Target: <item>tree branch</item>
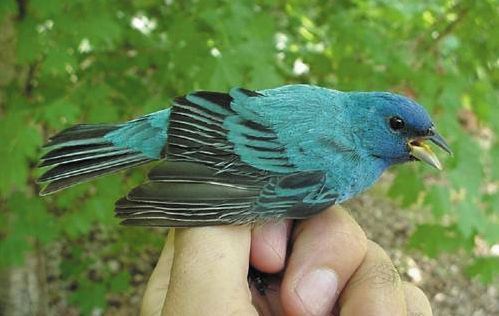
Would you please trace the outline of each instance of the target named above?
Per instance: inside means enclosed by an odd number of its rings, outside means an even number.
[[[36,62],[32,62],[34,63],[29,64],[27,76],[24,85],[24,95],[28,98],[32,96],[33,91],[34,87],[34,80],[36,72],[36,68],[37,66]]]
[[[26,17],[27,11],[27,0],[17,0],[18,16],[17,15],[18,20],[22,20]]]

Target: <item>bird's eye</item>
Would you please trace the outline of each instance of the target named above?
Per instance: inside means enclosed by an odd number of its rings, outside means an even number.
[[[399,117],[395,116],[390,118],[389,123],[392,130],[397,131],[398,131],[404,128],[405,126],[405,122]]]

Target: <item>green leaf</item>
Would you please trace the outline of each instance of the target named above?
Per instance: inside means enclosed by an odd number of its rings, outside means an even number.
[[[496,193],[498,192],[492,192],[492,194],[487,194],[484,196],[483,203],[484,201],[487,205],[487,210],[489,214],[494,215],[499,215],[499,194]]]
[[[98,283],[88,280],[83,280],[79,285],[77,290],[70,295],[69,299],[70,303],[78,306],[84,315],[90,315],[95,308],[103,309],[106,305],[106,286],[102,283]]]
[[[498,281],[499,277],[499,257],[480,257],[475,259],[475,260],[471,265],[466,268],[466,273],[470,276],[477,278],[484,283],[491,284],[494,282]]]
[[[443,186],[435,185],[428,189],[428,192],[425,199],[425,203],[431,206],[434,215],[439,218],[446,214],[450,213],[453,207],[450,201],[449,189]]]
[[[454,188],[461,188],[466,190],[467,199],[475,197],[479,194],[483,178],[483,164],[481,160],[481,155],[478,155],[482,150],[474,140],[469,135],[462,133],[458,136],[460,141],[453,144],[454,156],[451,161],[456,166],[450,166],[453,168],[448,174]]]
[[[0,267],[20,266],[24,263],[25,253],[33,248],[24,237],[24,236],[17,234],[14,231],[4,238],[0,239]]]
[[[461,248],[469,249],[473,246],[473,242],[472,238],[467,238],[458,231],[456,226],[444,227],[444,226],[428,224],[417,225],[416,231],[411,236],[408,241],[409,248],[421,250],[427,255],[431,257],[435,257],[442,252],[454,252]]]
[[[474,112],[480,120],[487,122],[490,120],[493,109],[493,103],[495,102],[494,98],[487,98],[489,90],[490,91],[494,89],[489,86],[489,82],[485,81],[476,81],[472,87],[473,89],[472,93],[473,108]]]
[[[56,129],[60,129],[64,127],[77,121],[77,119],[80,115],[81,111],[80,107],[76,104],[64,98],[58,99],[52,102],[43,108],[42,115],[42,119],[51,127]]]
[[[85,86],[82,97],[85,99],[81,100],[80,99],[81,105],[86,111],[86,120],[88,123],[92,123],[115,122],[119,120],[120,116],[117,108],[111,101],[110,95],[112,94],[111,88],[105,84],[96,86],[92,85]]]
[[[97,49],[103,49],[109,47],[113,47],[121,38],[123,33],[123,29],[117,21],[115,12],[106,7],[106,2],[98,2],[97,5],[94,1],[95,5],[89,9],[92,13],[91,14],[87,14],[85,19],[78,19],[76,23],[72,26],[78,31],[80,38],[87,38],[92,46]]]
[[[92,104],[89,108],[88,118],[89,122],[101,123],[104,122],[115,122],[119,120],[119,116],[118,109],[110,103],[103,103],[99,105],[97,104]]]
[[[80,276],[85,274],[85,273],[93,262],[88,255],[84,254],[85,250],[77,244],[73,244],[69,251],[69,255],[64,257],[60,264],[60,267],[62,275],[65,279],[79,279]]]
[[[77,60],[75,56],[73,51],[69,48],[63,47],[59,47],[61,48],[50,49],[46,55],[41,69],[45,74],[54,75],[66,75],[69,81],[69,76],[67,70],[71,68],[73,72],[77,67]]]
[[[26,187],[26,183],[29,173],[28,165],[30,161],[34,159],[38,153],[38,149],[42,142],[42,137],[34,127],[27,123],[24,114],[13,112],[0,119],[0,139],[2,139],[2,144],[0,147],[0,156],[4,165],[9,167],[4,168],[0,174],[0,195],[7,196],[11,190],[18,189],[24,190]]]
[[[420,193],[424,188],[423,182],[420,177],[417,173],[417,169],[413,167],[408,166],[404,166],[398,169],[398,172],[395,179],[390,188],[388,193],[391,197],[400,199],[403,207],[407,207],[411,205],[416,202],[418,198]]]
[[[455,208],[457,212],[458,216],[458,227],[465,237],[471,237],[474,233],[479,232],[484,228],[487,223],[487,220],[484,215],[482,210],[476,202],[469,198],[466,198],[458,203]]]
[[[149,231],[144,230],[139,227],[133,227],[119,226],[118,230],[120,233],[121,238],[120,240],[130,248],[132,252],[139,252],[146,247],[150,247],[152,249],[160,249],[164,243],[164,239],[165,233],[168,229],[161,229],[153,233]]]
[[[93,221],[109,225],[116,225],[118,221],[114,215],[114,207],[115,201],[125,194],[122,184],[123,184],[123,174],[117,174],[104,177],[95,182],[96,194],[90,198],[87,198],[80,207],[80,211],[86,214],[89,221]]]
[[[227,89],[233,86],[239,85],[241,81],[241,74],[237,70],[236,63],[232,56],[218,58],[215,63],[215,67],[213,71],[212,75],[207,85],[208,89],[219,90]]]
[[[480,233],[487,242],[492,245],[497,244],[499,243],[499,223],[498,219],[494,218],[491,218],[489,222],[485,223],[481,228],[480,226]]]
[[[31,250],[33,240],[39,241],[43,246],[54,240],[59,236],[59,231],[54,218],[47,210],[44,203],[38,198],[28,197],[21,193],[16,193],[11,196],[6,204],[7,215],[4,219],[7,224],[5,230],[7,236],[3,239],[0,238],[0,266],[21,265],[23,262],[25,252]]]
[[[54,196],[56,199],[55,204],[60,208],[71,209],[71,206],[77,205],[81,202],[79,200],[87,193],[89,185],[88,183],[85,184],[80,184],[76,186],[71,187],[70,189],[59,192]]]
[[[23,21],[18,24],[17,55],[19,63],[30,63],[35,61],[41,58],[43,51],[43,46],[41,42],[40,34],[36,31],[37,23],[31,17],[27,16]]]
[[[462,233],[466,236],[470,236],[476,231],[480,231],[480,227],[486,223],[483,213],[479,204],[482,198],[482,193],[481,189],[484,178],[483,164],[481,160],[481,155],[477,154],[482,151],[473,139],[462,132],[459,142],[455,144],[455,157],[453,160],[454,166],[451,165],[452,170],[448,172],[448,178],[452,185],[453,189],[457,191],[462,197],[453,209],[458,214],[458,225]]]
[[[51,15],[53,15],[59,13],[63,9],[64,5],[64,1],[56,0],[45,0],[41,1],[31,1],[29,4],[30,8],[40,16],[43,18],[47,18]]]
[[[59,219],[63,232],[67,234],[70,239],[75,239],[83,235],[88,233],[91,229],[95,221],[95,214],[93,210],[88,208],[84,209],[77,204],[69,211],[65,212],[63,216]]]
[[[15,1],[16,0],[4,0],[0,1],[0,25],[3,21],[3,18],[8,15],[14,13],[16,8]]]
[[[277,72],[275,66],[270,63],[266,63],[260,64],[260,63],[250,70],[251,81],[249,85],[252,89],[263,89],[269,87],[273,87],[278,86],[283,83],[283,80]]]
[[[114,293],[123,293],[127,291],[130,287],[130,275],[127,271],[123,271],[115,275],[110,279],[109,283],[110,287],[110,291]]]
[[[54,240],[59,234],[59,229],[55,222],[56,220],[52,214],[48,213],[46,206],[39,197],[29,198],[20,193],[15,193],[8,201],[7,206],[15,215],[15,220],[11,224],[16,230],[17,234],[23,234],[25,238],[36,239],[43,244],[46,244]]]
[[[73,196],[69,196],[69,200],[64,202],[64,204],[68,203],[68,209],[60,219],[62,230],[67,234],[69,238],[74,239],[86,234],[98,223],[110,226],[116,226],[118,222],[114,215],[114,202],[124,194],[122,184],[122,175],[112,175],[100,179],[93,183],[96,193],[95,195],[85,197],[81,202],[73,202],[80,197],[88,189],[81,189],[78,193]]]

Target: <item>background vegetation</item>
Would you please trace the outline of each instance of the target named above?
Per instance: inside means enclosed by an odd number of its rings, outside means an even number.
[[[120,227],[112,212],[114,201],[143,179],[146,168],[112,176],[44,198],[37,197],[38,188],[34,180],[41,172],[35,167],[45,139],[59,130],[79,122],[117,122],[169,106],[172,97],[197,89],[225,90],[233,86],[261,89],[291,83],[305,82],[346,90],[391,90],[416,98],[432,112],[441,133],[450,141],[455,153],[450,159],[442,156],[446,169],[442,174],[418,164],[396,168],[389,195],[409,210],[412,205],[427,206],[424,221],[417,226],[407,244],[408,251],[420,251],[435,257],[444,252],[467,251],[473,259],[467,270],[470,277],[477,277],[486,282],[497,280],[499,265],[497,250],[499,239],[499,121],[498,101],[499,61],[499,3],[495,0],[449,0],[399,1],[380,0],[304,1],[236,1],[74,0],[0,0],[0,267],[22,266],[26,254],[34,251],[45,254],[57,244],[72,245],[63,249],[63,259],[58,264],[68,285],[69,301],[84,313],[110,303],[105,293],[127,293],[132,285],[129,273],[101,263],[110,258],[123,255],[131,260],[149,248],[160,249],[164,231]],[[96,238],[102,240],[102,246],[88,250],[82,241]]]

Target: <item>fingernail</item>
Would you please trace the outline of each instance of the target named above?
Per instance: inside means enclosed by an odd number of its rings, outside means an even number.
[[[327,269],[318,269],[303,276],[298,282],[295,291],[300,300],[307,312],[312,315],[324,315],[331,312],[337,295],[338,281],[336,273],[334,271]]]

